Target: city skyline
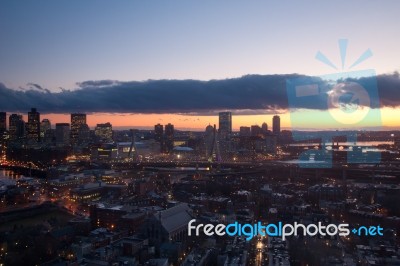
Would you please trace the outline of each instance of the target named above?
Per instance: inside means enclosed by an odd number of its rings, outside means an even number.
[[[400,265],[400,52],[400,37],[398,33],[400,0],[368,1],[359,0],[315,1],[168,0],[136,1],[129,0],[41,1],[0,0],[0,265],[149,265],[168,266],[247,265],[262,266],[331,265]]]
[[[191,116],[168,114],[106,114],[86,113],[88,126],[93,130],[97,124],[110,122],[115,130],[123,130],[135,128],[149,130],[153,129],[155,124],[165,124],[172,123],[178,130],[199,131],[204,131],[208,125],[218,124],[218,113],[214,115],[200,116]],[[328,130],[347,130],[400,130],[400,125],[396,125],[396,117],[390,115],[392,111],[390,108],[381,109],[382,117],[382,126],[373,127],[367,127],[362,129],[355,127],[347,127],[339,128],[322,126],[314,126],[305,124],[305,128],[296,128],[296,129],[309,131]],[[267,123],[269,128],[272,129],[274,114],[262,115],[237,115],[232,112],[232,130],[238,132],[241,126],[248,126],[257,125],[261,126],[264,122]],[[66,114],[51,114],[41,113],[44,119],[49,119],[54,129],[55,123],[71,123],[70,113]],[[290,113],[277,113],[281,117],[281,130],[292,130],[290,123]],[[9,122],[8,117],[15,113],[22,116],[24,121],[28,120],[27,112],[7,112],[7,127],[9,127]],[[312,116],[316,114],[311,111],[304,113],[308,116]],[[188,119],[193,126],[187,126]],[[393,124],[388,123],[393,122]]]

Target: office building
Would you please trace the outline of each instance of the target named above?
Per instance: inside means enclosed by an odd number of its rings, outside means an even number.
[[[209,124],[206,128],[204,137],[205,153],[208,158],[212,152],[213,147],[214,143],[215,135],[215,126],[216,128],[215,124],[214,127],[210,125]]]
[[[13,141],[18,140],[24,137],[25,131],[25,123],[23,120],[22,115],[15,114],[11,114],[9,118],[9,130],[10,140]]]
[[[159,124],[158,124],[154,126],[154,139],[159,142],[161,142],[163,135],[163,125]]]
[[[240,129],[239,133],[240,137],[249,137],[251,134],[251,128],[246,126],[241,126]]]
[[[166,151],[167,153],[171,152],[174,146],[173,144],[174,142],[174,125],[173,125],[169,123],[165,127],[165,145]]]
[[[72,144],[76,144],[78,143],[80,131],[85,124],[86,126],[86,114],[78,113],[74,113],[72,114],[71,115],[71,142]]]
[[[43,139],[44,139],[45,136],[47,131],[50,130],[51,130],[51,124],[50,120],[46,119],[43,119],[40,125],[40,138]]]
[[[56,136],[56,145],[59,146],[66,146],[70,144],[70,124],[68,123],[56,123],[55,138]]]
[[[262,135],[262,130],[260,126],[256,125],[252,125],[251,128],[251,135],[253,136],[257,136]]]
[[[28,112],[28,121],[26,126],[27,136],[27,141],[30,142],[39,142],[40,140],[40,114],[41,113],[37,112],[36,108],[32,108],[30,112]]]
[[[263,135],[264,133],[265,135],[268,131],[268,124],[264,122],[261,127]]]
[[[158,124],[154,126],[154,139],[158,142],[160,143],[160,150],[162,153],[166,152],[164,136],[164,129],[163,125],[159,124]]]
[[[43,119],[41,123],[40,134],[42,144],[43,143],[49,144],[53,142],[55,138],[54,139],[55,134],[55,130],[52,130],[51,128],[51,124],[50,120],[46,119]]]
[[[89,143],[91,139],[90,138],[90,129],[88,125],[87,124],[83,124],[80,128],[79,130],[78,139],[78,144],[85,144]]]
[[[279,135],[281,130],[280,129],[280,117],[278,115],[274,115],[276,116],[273,116],[273,122],[272,120],[273,126],[273,130],[272,128],[273,134],[278,135]]]
[[[232,113],[230,112],[220,112],[219,115],[219,132],[224,139],[224,137],[228,137],[231,135],[232,131]]]
[[[114,141],[113,140],[113,135],[112,126],[108,121],[107,123],[101,124],[97,124],[95,128],[95,135],[96,137],[99,141],[105,143]]]
[[[0,133],[1,133],[5,131],[6,131],[7,127],[6,129],[6,123],[7,117],[6,112],[0,112]]]

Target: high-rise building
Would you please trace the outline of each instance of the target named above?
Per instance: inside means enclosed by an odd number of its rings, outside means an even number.
[[[251,135],[254,136],[258,136],[262,134],[262,130],[260,126],[256,125],[252,125],[251,128]]]
[[[0,112],[0,133],[4,132],[5,130],[6,132],[6,123],[7,117],[6,112]]]
[[[90,142],[90,129],[88,125],[86,124],[85,124],[80,127],[78,137],[78,142],[79,144],[86,143],[86,144]]]
[[[112,126],[108,121],[107,123],[101,124],[97,124],[95,128],[95,136],[97,137],[99,141],[104,143],[113,141],[113,135]]]
[[[59,146],[65,146],[70,144],[70,124],[68,123],[56,123],[55,135],[56,139],[56,144]]]
[[[9,130],[10,140],[13,141],[23,138],[25,133],[25,123],[23,120],[22,115],[15,114],[11,114],[9,118]]]
[[[276,116],[273,116],[273,122],[272,120],[273,126],[273,131],[272,129],[273,134],[278,135],[279,135],[281,130],[280,129],[280,117],[278,115],[274,115]]]
[[[170,124],[165,125],[165,142],[166,152],[171,152],[173,148],[174,138],[174,125]]]
[[[50,130],[51,130],[51,123],[49,119],[43,119],[40,125],[40,138],[43,139],[44,139],[45,136],[47,131]]]
[[[160,143],[160,150],[162,153],[166,152],[164,136],[164,129],[163,125],[162,125],[158,123],[158,124],[154,126],[154,139],[158,142]]]
[[[80,131],[85,124],[86,126],[86,114],[78,113],[75,113],[71,114],[71,142],[72,144],[76,144],[78,143],[79,135]]]
[[[242,137],[249,137],[251,134],[251,128],[246,126],[241,126],[240,129],[239,135]]]
[[[40,114],[41,113],[37,112],[36,108],[32,108],[30,112],[28,112],[28,121],[26,127],[27,125],[27,141],[30,142],[39,142],[40,140]]]
[[[154,139],[159,142],[161,142],[163,135],[163,125],[159,124],[158,124],[154,126]]]
[[[232,131],[232,113],[230,112],[220,112],[219,115],[219,133],[220,133],[222,137],[228,137],[231,135]]]
[[[266,134],[268,131],[268,124],[264,122],[261,127],[263,133]]]
[[[214,138],[215,133],[215,129],[212,125],[208,125],[206,128],[204,138],[204,150],[207,157],[207,159],[210,155],[212,151]]]

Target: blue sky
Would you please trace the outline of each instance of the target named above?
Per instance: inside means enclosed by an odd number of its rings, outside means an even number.
[[[108,1],[53,1],[49,0],[33,1],[15,1],[1,0],[0,5],[0,81],[10,88],[26,87],[28,83],[36,83],[53,91],[58,91],[60,87],[71,89],[76,87],[75,82],[110,79],[125,81],[155,79],[199,79],[204,80],[237,77],[247,74],[271,74],[298,73],[310,75],[330,74],[333,70],[314,59],[316,52],[320,50],[339,66],[340,60],[337,39],[349,38],[348,55],[348,65],[369,47],[374,55],[357,69],[374,68],[378,74],[392,72],[400,69],[400,55],[399,18],[400,1],[326,1],[322,3],[315,1]]]

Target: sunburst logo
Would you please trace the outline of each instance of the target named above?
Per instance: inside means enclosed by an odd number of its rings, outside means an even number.
[[[308,129],[322,129],[327,131],[319,131],[313,135],[313,139],[320,138],[322,143],[332,145],[333,138],[338,136],[346,137],[348,143],[357,143],[357,134],[355,130],[372,128],[378,130],[381,126],[380,103],[378,93],[375,70],[369,69],[356,71],[352,69],[371,57],[373,52],[368,48],[353,62],[347,64],[346,59],[347,55],[348,39],[338,40],[341,63],[339,67],[320,51],[316,52],[316,59],[335,70],[335,73],[319,76],[304,76],[286,80],[286,85],[293,140],[298,141],[304,141],[309,139],[311,135],[300,133]],[[332,167],[332,152],[324,149],[317,150],[313,149],[300,153],[299,160],[308,162],[302,163],[300,167]],[[347,163],[375,163],[380,161],[380,154],[374,154],[358,153],[348,150]]]
[[[331,116],[337,121],[343,124],[348,125],[356,124],[362,121],[366,117],[370,110],[371,102],[368,92],[358,83],[350,81],[340,81],[334,85],[330,91],[328,91],[328,110]],[[339,39],[338,42],[341,61],[341,70],[345,70],[348,43],[348,39]],[[363,62],[373,55],[371,50],[367,49],[359,56],[357,60],[350,65],[349,70]],[[326,65],[336,70],[339,70],[337,66],[322,53],[323,52],[318,51],[315,58]]]
[[[345,66],[347,51],[348,44],[348,40],[346,39],[339,39],[338,42],[340,52],[341,62],[341,69],[344,70]],[[349,70],[363,62],[369,58],[372,57],[373,53],[370,49],[368,49],[363,52],[355,62],[353,62],[349,68]],[[329,60],[322,52],[318,51],[315,58],[321,62],[332,68],[338,71],[338,67]]]

